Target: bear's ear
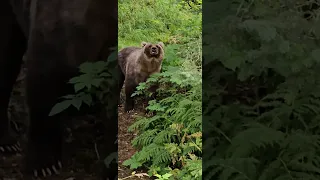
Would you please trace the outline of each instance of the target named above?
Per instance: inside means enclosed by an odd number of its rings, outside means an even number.
[[[143,47],[148,43],[146,42],[142,42],[141,45]]]
[[[164,43],[163,42],[159,42],[158,45],[160,45],[163,49],[164,47]]]

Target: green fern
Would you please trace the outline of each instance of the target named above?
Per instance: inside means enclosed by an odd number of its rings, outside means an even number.
[[[132,144],[136,146],[143,146],[151,144],[159,131],[158,129],[152,129],[154,130],[149,130],[145,131],[137,137],[132,141]]]
[[[218,1],[211,4],[212,8],[217,7],[221,8],[223,2],[230,14],[220,14],[220,19],[209,26],[204,26],[204,31],[206,35],[204,39],[204,71],[207,82],[203,89],[203,96],[204,109],[203,113],[204,133],[204,165],[205,179],[219,179],[224,180],[243,179],[260,180],[319,179],[319,132],[320,97],[319,54],[319,38],[318,19],[305,20],[298,4],[305,7],[310,6],[315,2],[291,2],[290,1],[237,1],[232,4],[227,2]],[[319,11],[312,9],[315,14],[319,16]]]
[[[202,92],[201,85],[201,74],[199,69],[189,69],[190,64],[182,64],[183,67],[167,67],[165,71],[161,73],[152,75],[145,84],[140,84],[135,94],[148,95],[147,89],[155,83],[161,84],[158,90],[158,95],[157,99],[150,101],[147,109],[154,112],[154,116],[150,117],[139,117],[135,123],[130,126],[129,130],[139,132],[138,136],[131,143],[136,147],[140,150],[130,159],[124,162],[134,168],[138,161],[141,166],[146,166],[150,168],[150,174],[163,178],[157,173],[166,174],[173,174],[169,178],[196,179],[202,178],[202,174],[198,171],[202,170],[193,168],[199,168],[199,163],[203,160],[201,159],[202,151],[202,106],[201,97]]]

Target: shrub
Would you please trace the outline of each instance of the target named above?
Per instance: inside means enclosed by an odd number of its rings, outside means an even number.
[[[204,158],[206,163],[203,168],[205,179],[221,179],[225,180],[238,179],[256,180],[319,179],[319,121],[319,77],[318,73],[319,63],[318,47],[319,35],[317,18],[306,20],[296,2],[284,1],[243,1],[233,8],[230,3],[229,10],[230,15],[219,14],[220,21],[216,21],[212,27],[206,26],[205,32],[211,32],[205,35],[204,42],[206,50],[204,74],[208,83],[204,88],[204,117],[203,121],[205,129],[204,142]]]
[[[198,56],[195,60],[189,59],[185,59],[181,66],[169,66],[166,71],[159,74],[155,74],[148,79],[146,83],[140,83],[135,94],[146,94],[145,90],[155,83],[160,84],[158,91],[158,98],[149,102],[148,109],[155,114],[154,116],[139,117],[135,123],[130,127],[129,131],[138,131],[139,135],[133,140],[133,145],[140,149],[132,158],[124,162],[124,165],[129,165],[133,168],[137,168],[143,166],[149,167],[149,174],[158,176],[168,174],[173,175],[169,178],[188,179],[202,179],[202,112],[202,78],[201,69],[196,64],[201,55],[198,51]],[[194,42],[187,45],[197,48],[202,46],[199,42],[195,47]],[[185,57],[194,57],[193,51],[190,51]]]

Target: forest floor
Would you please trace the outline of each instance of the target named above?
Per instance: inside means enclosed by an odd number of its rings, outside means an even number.
[[[45,180],[98,180],[98,177],[94,173],[95,167],[96,169],[97,154],[94,146],[92,134],[93,125],[87,120],[78,121],[78,124],[73,126],[77,126],[79,130],[72,131],[72,138],[66,139],[65,147],[72,147],[71,150],[63,150],[65,156],[69,157],[68,166],[63,168],[63,170],[58,176],[48,177]],[[132,147],[131,142],[136,135],[127,131],[128,127],[134,122],[134,115],[143,115],[143,108],[138,106],[137,109],[129,113],[125,113],[122,106],[120,106],[118,112],[118,160],[119,164],[118,169],[118,180],[146,180],[150,179],[144,172],[138,171],[133,174],[133,171],[121,164],[135,153],[135,149]],[[15,129],[20,129],[16,136],[19,138],[22,148],[25,146],[26,138],[27,117],[24,92],[24,76],[26,69],[23,68],[18,78],[13,92],[9,109],[9,116],[13,122],[13,126],[17,125]],[[21,154],[17,154],[9,157],[0,154],[0,180],[24,180],[21,172],[22,166],[22,160],[24,156],[24,152],[22,150]]]

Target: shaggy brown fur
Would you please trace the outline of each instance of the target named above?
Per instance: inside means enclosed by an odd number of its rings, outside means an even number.
[[[49,176],[58,174],[60,169],[65,166],[63,162],[69,164],[70,160],[64,161],[64,137],[64,123],[68,120],[80,116],[86,112],[87,108],[76,111],[68,108],[61,113],[51,116],[49,114],[53,106],[61,101],[61,97],[67,94],[74,93],[73,87],[68,82],[70,78],[79,75],[78,70],[79,65],[88,61],[106,61],[112,52],[112,48],[117,46],[118,36],[118,20],[117,15],[118,1],[94,0],[6,0],[1,2],[0,9],[0,20],[1,24],[0,43],[0,155],[15,154],[21,151],[18,141],[11,133],[8,114],[8,108],[14,85],[21,68],[23,55],[26,62],[25,92],[28,116],[28,127],[27,142],[24,151],[24,170],[23,179],[35,179],[31,176]],[[118,147],[116,143],[118,130],[117,117],[117,104],[111,102],[116,102],[120,92],[116,85],[108,98],[108,109],[103,106],[95,109],[95,112],[105,115],[101,117],[96,115],[97,119],[104,119],[102,139],[96,142],[99,154],[101,158],[97,163],[97,173],[101,173],[100,179],[116,179],[118,172],[117,163],[111,163],[109,167],[105,166],[104,159],[113,152],[117,151]],[[106,109],[105,113],[99,113],[100,109]]]
[[[164,45],[161,41],[157,44],[143,42],[141,44],[142,47],[127,47],[122,49],[118,54],[119,65],[123,73],[123,76],[120,85],[122,87],[124,78],[125,80],[125,92],[126,96],[125,111],[128,112],[134,108],[134,101],[131,95],[135,90],[139,83],[146,81],[149,76],[155,73],[159,73],[160,72],[164,55]]]

